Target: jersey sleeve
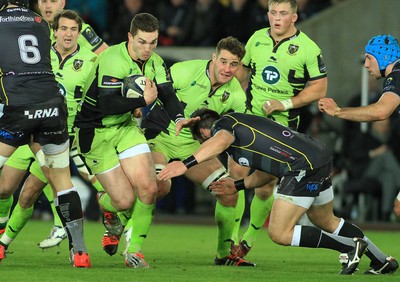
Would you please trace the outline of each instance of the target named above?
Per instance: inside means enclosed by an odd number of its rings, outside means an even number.
[[[397,71],[392,71],[385,79],[383,85],[383,89],[382,93],[391,92],[396,94],[400,96],[400,73],[397,69]]]
[[[90,50],[94,52],[103,44],[103,40],[97,35],[91,26],[87,24],[83,24],[80,37],[79,36],[78,42],[81,46]]]
[[[248,68],[250,67],[252,48],[253,45],[254,33],[249,39],[246,44],[245,47],[245,51],[246,49],[245,55],[242,60],[242,63],[244,67]]]
[[[158,85],[165,83],[170,82],[170,79],[168,75],[168,70],[166,65],[164,61],[159,55],[155,54],[154,53],[154,57],[153,62],[154,64],[152,68],[155,71],[154,80]],[[148,73],[144,74],[150,78],[152,76],[150,76],[146,74]]]
[[[327,72],[326,68],[320,48],[314,43],[315,44],[310,44],[309,47],[306,57],[306,67],[309,74],[310,80],[314,80],[322,78],[327,76]]]
[[[245,113],[246,111],[246,95],[241,86],[239,82],[235,77],[231,82],[232,86],[232,92],[233,96],[231,100],[232,101],[231,110],[231,111],[241,113]]]
[[[211,135],[213,136],[218,132],[221,130],[225,130],[227,131],[234,136],[232,120],[228,118],[226,117],[228,116],[223,116],[213,124],[211,128]]]

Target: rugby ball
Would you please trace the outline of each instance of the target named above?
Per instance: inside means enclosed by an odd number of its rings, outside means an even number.
[[[121,93],[123,97],[130,98],[136,98],[143,97],[144,90],[146,83],[146,76],[134,74],[126,77],[123,79],[121,87]]]

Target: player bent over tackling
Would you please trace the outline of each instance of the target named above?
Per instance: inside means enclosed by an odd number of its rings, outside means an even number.
[[[200,117],[199,121],[191,127],[193,136],[203,143],[195,153],[183,162],[176,161],[169,164],[160,173],[158,177],[164,180],[183,174],[187,169],[224,152],[228,153],[236,162],[255,169],[255,172],[241,180],[234,181],[230,178],[226,178],[211,184],[211,189],[217,194],[235,194],[240,190],[249,189],[261,186],[271,180],[271,174],[281,179],[281,184],[277,192],[276,198],[273,204],[268,232],[271,239],[276,243],[282,245],[315,248],[325,248],[335,250],[341,253],[347,253],[348,259],[343,265],[340,274],[353,274],[356,270],[364,251],[371,260],[371,267],[365,274],[391,273],[397,270],[398,264],[395,259],[382,253],[363,233],[358,227],[342,219],[335,217],[333,213],[333,192],[330,175],[332,166],[332,158],[324,144],[308,136],[294,131],[270,120],[262,117],[237,113],[227,114],[221,116],[215,112],[207,109],[200,109],[193,114],[193,118]],[[297,225],[297,222],[305,212],[313,224],[318,227]]]

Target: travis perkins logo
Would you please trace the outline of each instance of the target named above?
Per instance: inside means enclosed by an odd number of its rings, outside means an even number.
[[[32,111],[28,111],[28,110],[24,112],[24,115],[28,117],[28,119],[39,119],[44,118],[55,117],[59,116],[59,112],[58,108],[50,108],[48,109],[43,109]]]

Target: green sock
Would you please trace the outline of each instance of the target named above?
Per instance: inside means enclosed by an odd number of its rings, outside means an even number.
[[[234,228],[236,211],[234,207],[227,207],[223,206],[217,201],[215,209],[215,222],[217,223],[218,233],[217,257],[220,258],[230,255],[230,250],[232,239],[231,240],[233,230]]]
[[[239,235],[241,224],[241,222],[245,207],[245,195],[244,190],[242,190],[238,192],[238,198],[237,203],[235,208],[236,212],[235,222],[233,231],[231,240],[232,239],[235,245],[238,245],[240,236]]]
[[[10,212],[12,204],[13,204],[13,195],[12,195],[8,198],[4,199],[0,199],[0,229],[4,229],[6,227]]]
[[[98,192],[101,192],[106,191],[104,189],[98,180],[96,179],[97,180],[93,183],[92,184],[94,187]]]
[[[33,206],[29,208],[25,209],[20,206],[18,202],[14,209],[6,228],[5,233],[0,240],[2,244],[8,245],[15,239],[18,234],[29,220],[33,212]]]
[[[132,216],[126,223],[124,230],[127,231],[131,228],[132,228],[133,224]],[[121,220],[121,218],[120,213],[118,213],[118,214]],[[122,219],[121,221],[123,222]]]
[[[110,197],[107,193],[103,193],[99,199],[98,203],[103,209],[103,210],[111,212],[117,212],[117,211],[114,207],[111,202],[111,198]]]
[[[128,226],[128,224],[131,228],[131,225],[129,225],[130,219],[131,219],[133,210],[131,208],[130,210],[119,212],[117,214],[120,219],[122,224],[125,228],[125,229],[129,229]]]
[[[141,251],[143,243],[147,236],[149,230],[152,223],[154,214],[155,204],[149,205],[143,203],[136,197],[133,210],[131,219],[132,223],[132,233],[128,250],[129,253],[136,253]]]
[[[243,234],[242,240],[245,240],[250,248],[255,241],[257,236],[260,232],[271,210],[274,198],[273,194],[266,200],[262,200],[255,195],[254,196],[250,208],[250,223],[248,228],[244,235]]]
[[[54,196],[52,187],[48,184],[44,187],[43,192],[48,200],[49,201],[52,212],[54,219],[54,226],[63,227],[63,225],[59,216],[56,210],[54,202]]]

